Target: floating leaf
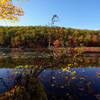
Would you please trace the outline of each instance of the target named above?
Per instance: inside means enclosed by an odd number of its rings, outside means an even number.
[[[89,82],[85,85],[90,86],[91,84],[91,82]]]

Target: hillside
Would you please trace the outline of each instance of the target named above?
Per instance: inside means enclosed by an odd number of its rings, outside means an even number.
[[[18,47],[27,48],[37,48],[44,47],[42,48],[48,47],[48,43],[50,42],[50,45],[55,46],[53,45],[60,46],[69,47],[73,45],[74,46],[79,46],[96,47],[100,47],[100,30],[96,31],[92,30],[84,30],[68,28],[60,27],[55,27],[39,26],[23,26],[5,27],[1,26],[0,29],[0,47],[7,48],[20,48]]]

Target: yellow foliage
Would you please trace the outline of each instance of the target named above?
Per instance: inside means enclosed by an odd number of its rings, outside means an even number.
[[[78,63],[74,62],[74,65],[77,66],[78,66]]]
[[[7,20],[12,20],[10,21],[14,22],[18,21],[18,16],[22,16],[24,14],[23,9],[19,6],[14,6],[13,4],[13,0],[0,0],[0,20],[4,19]]]
[[[74,74],[76,74],[76,71],[71,72]]]

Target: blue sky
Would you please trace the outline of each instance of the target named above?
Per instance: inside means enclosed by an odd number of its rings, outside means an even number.
[[[24,10],[24,16],[20,17],[19,18],[19,22],[15,23],[11,23],[6,21],[0,21],[0,25],[9,26],[27,26],[31,25],[34,26],[43,25],[47,25],[50,21],[53,15],[56,14],[59,16],[59,21],[54,25],[59,26],[70,27],[80,29],[92,29],[96,30],[100,29],[100,0],[22,0],[22,2],[18,1],[15,3],[21,6]]]

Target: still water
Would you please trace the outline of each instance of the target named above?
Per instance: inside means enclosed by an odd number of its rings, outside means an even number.
[[[76,74],[72,75],[69,73],[65,71],[63,73],[62,69],[53,69],[49,68],[42,71],[38,78],[43,85],[44,85],[45,89],[47,95],[49,100],[67,100],[68,96],[70,99],[79,100],[85,100],[83,99],[90,100],[100,100],[100,53],[87,53],[81,58],[83,62],[76,68],[71,68],[71,71],[76,71]],[[0,59],[0,80],[1,78],[6,82],[7,86],[12,87],[13,83],[13,80],[12,80],[15,76],[14,77],[13,69],[11,69],[15,66],[20,65],[32,64],[33,60],[32,60],[35,54],[35,53],[31,51],[17,52],[10,52],[6,50],[1,50],[0,53],[1,54]],[[2,80],[0,82],[0,93],[7,91],[7,87],[5,87],[2,81]],[[67,61],[68,61],[69,64],[71,60],[70,56]]]

